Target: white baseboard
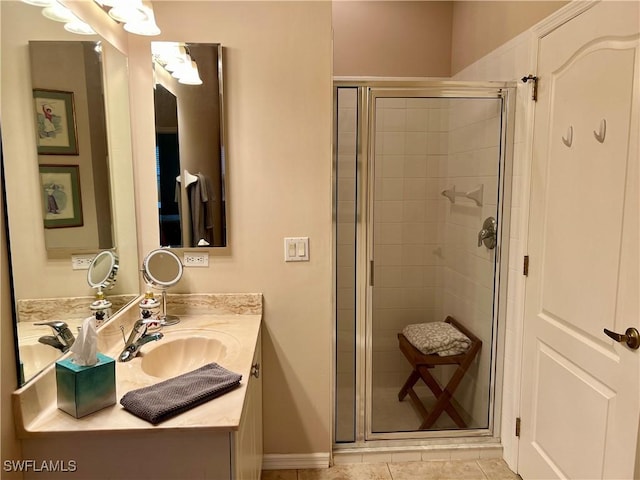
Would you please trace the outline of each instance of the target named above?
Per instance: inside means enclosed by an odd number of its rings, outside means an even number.
[[[263,470],[279,470],[298,469],[321,468],[328,468],[330,460],[330,452],[322,453],[296,454],[264,454],[262,466]]]

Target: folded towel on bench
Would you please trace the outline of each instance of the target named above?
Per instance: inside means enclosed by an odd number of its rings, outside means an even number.
[[[239,386],[242,376],[226,369],[216,363],[210,363],[190,372],[169,379],[150,386],[130,391],[123,396],[120,402],[125,409],[137,416],[155,425],[161,422],[224,394]]]
[[[445,322],[433,322],[429,323],[407,325],[402,332],[409,342],[425,355],[436,354],[443,356],[459,355],[467,351],[472,343],[469,338],[449,323]]]

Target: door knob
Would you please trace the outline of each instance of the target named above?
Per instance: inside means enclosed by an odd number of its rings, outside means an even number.
[[[626,343],[629,348],[634,349],[638,349],[640,346],[640,332],[635,328],[631,327],[626,329],[625,334],[620,334],[604,328],[604,333],[616,341],[622,343]]]

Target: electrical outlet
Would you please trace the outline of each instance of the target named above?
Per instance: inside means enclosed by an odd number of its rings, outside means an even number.
[[[209,267],[209,254],[205,252],[185,252],[183,256],[183,265],[186,267]]]
[[[72,264],[72,270],[88,270],[95,256],[94,254],[76,254],[71,256]]]

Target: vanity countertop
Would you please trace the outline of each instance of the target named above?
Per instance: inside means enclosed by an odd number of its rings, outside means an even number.
[[[164,339],[144,345],[139,356],[128,362],[116,362],[116,404],[86,416],[77,419],[57,408],[55,370],[55,365],[50,366],[33,380],[13,394],[13,407],[19,438],[28,438],[54,434],[73,433],[164,430],[169,429],[227,431],[236,430],[239,425],[254,354],[259,336],[262,314],[262,298],[260,294],[223,294],[207,295],[173,295],[173,308],[168,308],[170,314],[179,314],[181,321],[178,325],[163,327]],[[241,385],[230,392],[154,426],[126,411],[119,403],[123,395],[132,390],[154,384],[166,379],[148,375],[141,367],[145,354],[149,355],[156,349],[177,338],[184,338],[209,332],[215,334],[217,338],[222,338],[227,350],[218,363],[225,368],[242,375]],[[138,309],[136,301],[132,306],[111,319],[99,332],[99,351],[116,359],[124,346],[120,326],[124,325],[127,335],[138,316]]]

